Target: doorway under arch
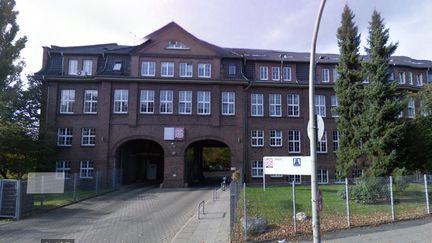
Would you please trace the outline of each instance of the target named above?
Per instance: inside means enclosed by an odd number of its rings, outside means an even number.
[[[185,150],[185,170],[184,181],[190,186],[195,186],[212,185],[221,183],[223,176],[229,177],[231,165],[231,152],[229,146],[222,142],[211,139],[202,140],[191,143]]]
[[[124,142],[117,150],[116,155],[118,166],[122,171],[122,184],[125,185],[134,183],[157,184],[162,183],[163,179],[164,161],[164,152],[162,146],[152,140],[144,139],[135,139]]]

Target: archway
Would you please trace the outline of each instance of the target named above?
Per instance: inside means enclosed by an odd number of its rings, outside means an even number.
[[[229,147],[225,143],[211,139],[195,141],[187,147],[185,153],[185,174],[184,178],[186,183],[190,186],[197,186],[219,184],[222,180],[222,176],[230,176],[231,160],[231,152]]]
[[[163,179],[164,161],[164,152],[162,147],[157,143],[153,141],[145,139],[134,139],[123,143],[117,150],[116,155],[118,166],[122,171],[122,184],[126,185],[127,184],[138,183],[155,184],[162,183]]]

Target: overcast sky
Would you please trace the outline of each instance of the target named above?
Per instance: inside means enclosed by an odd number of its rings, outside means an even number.
[[[141,43],[143,37],[172,21],[176,22],[198,38],[223,47],[269,49],[289,51],[308,52],[310,48],[313,27],[320,0],[117,0],[16,0],[17,4],[16,8],[19,12],[18,23],[21,29],[19,35],[25,35],[29,38],[26,47],[21,54],[27,64],[26,73],[40,71],[42,59],[42,47],[51,45],[70,46],[109,43],[113,42],[126,45],[136,45]],[[418,59],[432,59],[431,41],[432,37],[431,24],[432,0],[327,0],[323,15],[318,39],[317,52],[326,53],[339,53],[335,35],[340,23],[341,12],[346,2],[356,14],[355,20],[362,35],[362,47],[366,44],[368,25],[374,8],[385,18],[385,24],[390,30],[391,41],[400,43],[395,55],[403,55]]]

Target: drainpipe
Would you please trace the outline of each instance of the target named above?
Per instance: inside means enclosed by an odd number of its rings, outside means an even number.
[[[249,128],[248,123],[248,111],[247,113],[248,104],[247,99],[248,101],[248,89],[252,86],[253,82],[247,78],[244,74],[244,67],[243,69],[242,67],[241,73],[242,77],[246,80],[248,81],[248,85],[245,89],[244,87],[243,108],[243,122],[244,126],[243,137],[243,151],[244,157],[243,157],[245,161],[243,161],[243,169],[242,173],[243,181],[244,183],[246,180],[247,171],[249,159],[249,153],[248,140],[247,136]],[[245,68],[246,64],[246,60],[247,59],[243,58],[243,65]]]
[[[64,56],[63,52],[60,53],[62,57],[62,63],[61,72],[61,76],[64,76]]]

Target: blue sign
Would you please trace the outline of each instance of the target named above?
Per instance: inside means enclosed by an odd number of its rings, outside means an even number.
[[[301,165],[301,158],[293,158],[293,166],[296,167],[300,167]]]

